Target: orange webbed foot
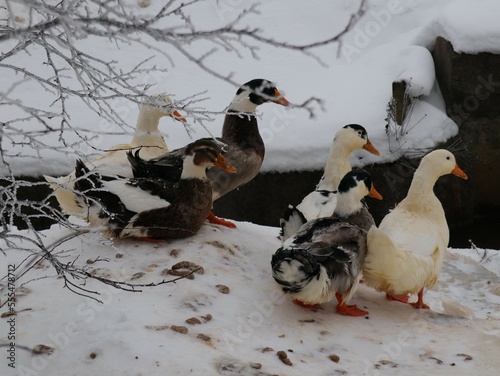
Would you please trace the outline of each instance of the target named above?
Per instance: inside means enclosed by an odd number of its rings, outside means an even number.
[[[336,308],[336,312],[343,315],[350,316],[364,316],[369,314],[369,312],[361,309],[359,308],[355,305],[347,305],[344,303],[343,296],[342,294],[337,292],[336,294],[336,298],[338,302],[338,304]]]
[[[387,293],[386,294],[386,299],[396,301],[407,304],[409,299],[409,296],[407,295],[394,295]]]
[[[365,316],[369,314],[369,312],[361,309],[359,308],[355,305],[347,305],[343,303],[342,304],[338,304],[336,308],[336,312],[339,314],[349,316]]]
[[[233,223],[229,221],[222,218],[217,217],[213,212],[210,212],[207,218],[207,220],[211,223],[212,223],[224,226],[230,228],[236,228],[236,225]]]

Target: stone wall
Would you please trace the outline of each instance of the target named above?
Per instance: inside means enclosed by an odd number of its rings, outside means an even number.
[[[322,174],[322,171],[311,171],[307,172],[271,173],[262,173],[249,183],[238,190],[230,193],[214,203],[214,210],[217,215],[238,220],[242,220],[264,225],[277,226],[288,204],[296,205],[301,202],[302,198],[314,189]],[[374,186],[385,198],[381,201],[367,197],[367,201],[371,212],[377,224],[399,202],[406,196],[414,172],[419,163],[420,159],[401,159],[394,163],[371,165],[364,168],[371,174]],[[443,204],[450,227],[454,228],[471,224],[473,217],[473,207],[472,202],[469,198],[471,194],[469,182],[454,176],[444,176],[439,179],[435,187],[436,194]]]
[[[445,101],[448,115],[459,125],[459,134],[456,138],[465,146],[468,158],[467,174],[469,175],[475,215],[500,218],[500,69],[500,55],[490,53],[468,54],[463,54],[455,52],[451,43],[443,38],[437,38],[433,54],[435,62],[437,77],[443,97]]]

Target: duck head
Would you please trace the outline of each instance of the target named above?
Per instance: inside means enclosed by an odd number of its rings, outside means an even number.
[[[347,124],[336,133],[334,141],[341,142],[345,144],[348,148],[350,152],[360,149],[364,149],[373,154],[378,156],[380,153],[373,145],[370,141],[368,137],[366,129],[362,126],[358,124]]]
[[[195,177],[202,178],[206,178],[205,171],[208,166],[215,166],[229,173],[234,173],[237,171],[235,167],[230,164],[223,156],[223,150],[220,143],[212,139],[200,139],[190,144],[186,147],[185,152],[183,167],[181,178],[190,178]]]
[[[237,91],[228,109],[233,111],[250,113],[255,111],[256,107],[264,103],[270,102],[286,106],[290,105],[289,101],[281,94],[273,83],[264,79],[254,79],[242,85]]]
[[[371,176],[365,170],[359,169],[354,169],[346,174],[342,179],[338,187],[337,204],[334,212],[341,216],[348,216],[358,211],[362,206],[361,200],[366,196],[369,196],[377,199],[382,200],[382,197],[372,184]]]
[[[172,117],[173,119],[184,123],[188,121],[177,111],[172,108],[173,101],[168,95],[164,94],[158,94],[158,93],[147,97],[144,99],[141,105],[140,111],[152,117],[156,117],[158,119],[164,116]]]
[[[460,168],[456,162],[455,156],[449,151],[444,149],[438,149],[423,157],[417,170],[423,170],[429,174],[435,174],[436,178],[447,174],[452,174],[466,180],[469,178],[464,171],[460,169]]]

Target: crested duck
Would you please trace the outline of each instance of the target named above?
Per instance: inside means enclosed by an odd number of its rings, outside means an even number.
[[[338,187],[338,198],[336,207],[332,216],[312,220],[303,225],[297,233],[283,244],[272,257],[272,264],[273,277],[280,286],[283,292],[293,298],[295,303],[307,306],[314,306],[331,300],[335,294],[338,302],[336,309],[337,313],[352,316],[362,316],[369,313],[353,305],[347,305],[357,287],[362,273],[366,250],[366,235],[368,230],[374,223],[373,218],[361,201],[366,195],[379,199],[383,198],[372,185],[370,176],[366,171],[357,169],[347,173],[341,181]]]
[[[117,177],[102,176],[94,169],[91,173],[82,161],[77,161],[75,189],[82,194],[77,195],[78,204],[84,208],[89,223],[93,226],[105,226],[105,234],[111,237],[122,238],[130,237],[157,242],[167,238],[181,238],[191,236],[198,231],[211,209],[212,199],[212,188],[206,176],[206,168],[214,165],[232,174],[237,170],[225,160],[218,145],[210,140],[201,140],[189,144],[185,149],[181,176],[178,182],[172,183],[160,178],[140,178],[122,179]]]
[[[87,164],[89,168],[97,167],[100,172],[128,177],[133,177],[131,169],[126,157],[126,151],[133,149],[142,148],[142,156],[148,159],[154,158],[165,153],[169,150],[162,135],[158,129],[159,119],[164,116],[168,116],[178,121],[186,122],[186,120],[178,111],[171,109],[172,99],[164,94],[156,94],[145,99],[140,107],[135,133],[130,144],[122,144],[114,146],[105,154],[94,159]],[[70,214],[77,215],[81,213],[81,208],[76,204],[74,190],[75,171],[68,175],[60,177],[43,176],[55,192],[55,196],[63,212]]]
[[[300,204],[295,207],[290,204],[284,215],[284,218],[280,219],[281,232],[282,242],[294,234],[305,223],[313,219],[331,216],[334,210],[337,200],[337,188],[343,176],[351,170],[349,156],[353,151],[363,149],[375,155],[379,155],[378,150],[373,146],[368,137],[365,128],[357,124],[348,124],[336,132],[325,167],[324,173],[315,190],[310,193],[304,198]]]
[[[224,146],[224,157],[237,168],[237,173],[232,174],[216,169],[209,169],[207,175],[212,185],[214,201],[231,191],[247,183],[257,175],[261,167],[265,152],[265,146],[259,132],[257,119],[255,113],[257,106],[269,102],[286,106],[290,104],[270,81],[263,79],[254,79],[241,86],[237,91],[227,110],[223,126],[221,138],[217,138]],[[135,177],[157,176],[173,181],[178,181],[180,174],[180,164],[179,159],[185,150],[181,148],[154,159],[147,161],[141,160],[138,155],[129,153],[128,155]],[[218,223],[230,227],[235,227],[235,225],[210,213],[208,219],[214,223]]]
[[[427,154],[421,161],[415,173],[407,195],[381,222],[378,229],[374,226],[369,230],[367,238],[368,250],[363,276],[367,285],[386,293],[387,298],[407,303],[409,294],[418,294],[417,302],[411,304],[416,308],[430,308],[423,300],[424,289],[432,288],[437,282],[440,272],[445,251],[448,245],[449,237],[449,230],[442,205],[433,192],[433,186],[439,177],[450,173],[467,180],[467,175],[459,168],[452,153],[446,150],[440,149]]]

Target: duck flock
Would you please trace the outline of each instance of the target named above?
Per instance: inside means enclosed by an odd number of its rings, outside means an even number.
[[[299,205],[283,208],[283,217],[280,221],[282,245],[272,256],[270,272],[283,293],[300,305],[310,308],[337,298],[336,313],[352,316],[363,316],[369,313],[349,303],[360,282],[385,293],[388,299],[408,303],[411,294],[417,294],[418,300],[411,304],[416,308],[430,308],[423,300],[424,291],[436,285],[449,239],[449,231],[442,206],[432,190],[439,176],[452,174],[467,180],[467,175],[459,168],[452,153],[442,149],[433,151],[424,157],[416,171],[407,195],[376,227],[365,200],[366,196],[381,200],[382,196],[373,185],[370,175],[364,170],[351,168],[349,157],[353,151],[363,149],[375,155],[380,154],[369,140],[366,130],[359,124],[348,124],[336,132],[323,175],[314,191],[307,195]],[[158,128],[159,118],[169,116],[178,121],[187,122],[180,113],[172,109],[170,98],[160,95],[151,97],[141,107],[135,135],[130,144],[117,145],[110,152],[91,161],[77,161],[75,171],[65,177],[47,177],[63,212],[82,218],[111,238],[131,238],[158,243],[173,238],[183,238],[195,235],[206,220],[224,226],[235,228],[235,224],[212,214],[212,202],[247,183],[257,175],[263,162],[265,147],[259,132],[255,111],[259,105],[270,102],[285,106],[291,105],[271,81],[255,78],[241,86],[227,109],[221,137],[200,139],[170,152]]]

